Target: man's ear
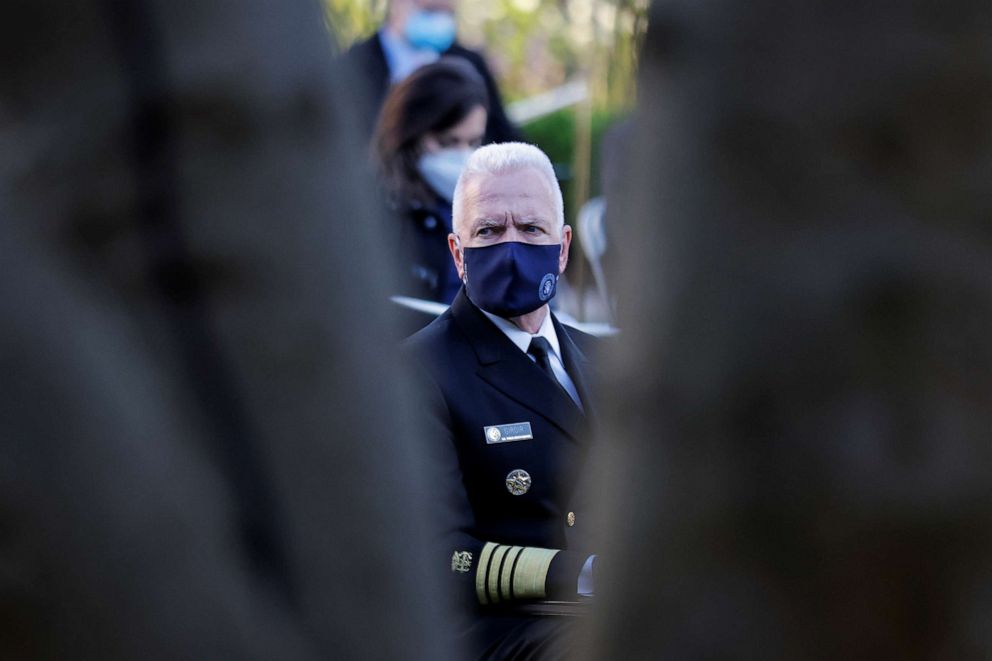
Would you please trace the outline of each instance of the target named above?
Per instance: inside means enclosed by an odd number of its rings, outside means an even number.
[[[459,279],[464,281],[465,275],[463,253],[460,248],[460,241],[458,236],[454,233],[449,233],[448,238],[448,246],[458,273]]]
[[[563,274],[567,266],[570,246],[572,235],[572,228],[568,225],[563,225],[561,236],[561,250],[559,258],[559,274]]]

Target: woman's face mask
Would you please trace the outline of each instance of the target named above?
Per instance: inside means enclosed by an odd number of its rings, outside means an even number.
[[[424,153],[418,161],[418,171],[426,183],[440,196],[449,202],[453,200],[454,192],[457,181],[468,159],[474,150],[470,148],[445,148],[437,151]]]

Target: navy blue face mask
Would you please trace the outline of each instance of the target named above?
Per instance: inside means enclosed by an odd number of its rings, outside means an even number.
[[[483,247],[467,248],[463,249],[467,296],[478,307],[497,316],[508,318],[520,316],[536,310],[549,301],[555,294],[559,271],[560,244],[538,245],[520,242],[503,242]]]

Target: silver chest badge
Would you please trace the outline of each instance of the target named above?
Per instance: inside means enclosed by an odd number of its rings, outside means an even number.
[[[524,469],[515,469],[508,474],[506,478],[506,486],[509,493],[515,496],[519,496],[525,494],[530,488],[532,483],[530,475]]]

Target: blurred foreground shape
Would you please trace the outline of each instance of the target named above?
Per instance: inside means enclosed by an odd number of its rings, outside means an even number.
[[[982,1],[881,3],[670,0],[654,3],[642,65],[638,119],[627,168],[627,190],[606,213],[624,220],[622,263],[612,282],[620,300],[618,324],[623,330],[604,391],[616,393],[609,404],[611,451],[601,456],[604,535],[613,545],[603,552],[598,626],[592,634],[587,659],[948,659],[983,659],[992,656],[992,284],[992,4]]]
[[[352,85],[331,73],[329,43],[315,3],[58,2],[14,0],[0,10],[0,427],[0,657],[7,659],[188,659],[449,658],[449,650],[432,635],[440,603],[431,569],[425,562],[414,431],[402,422],[408,401],[392,371],[384,271],[360,163],[365,159],[343,91]]]

